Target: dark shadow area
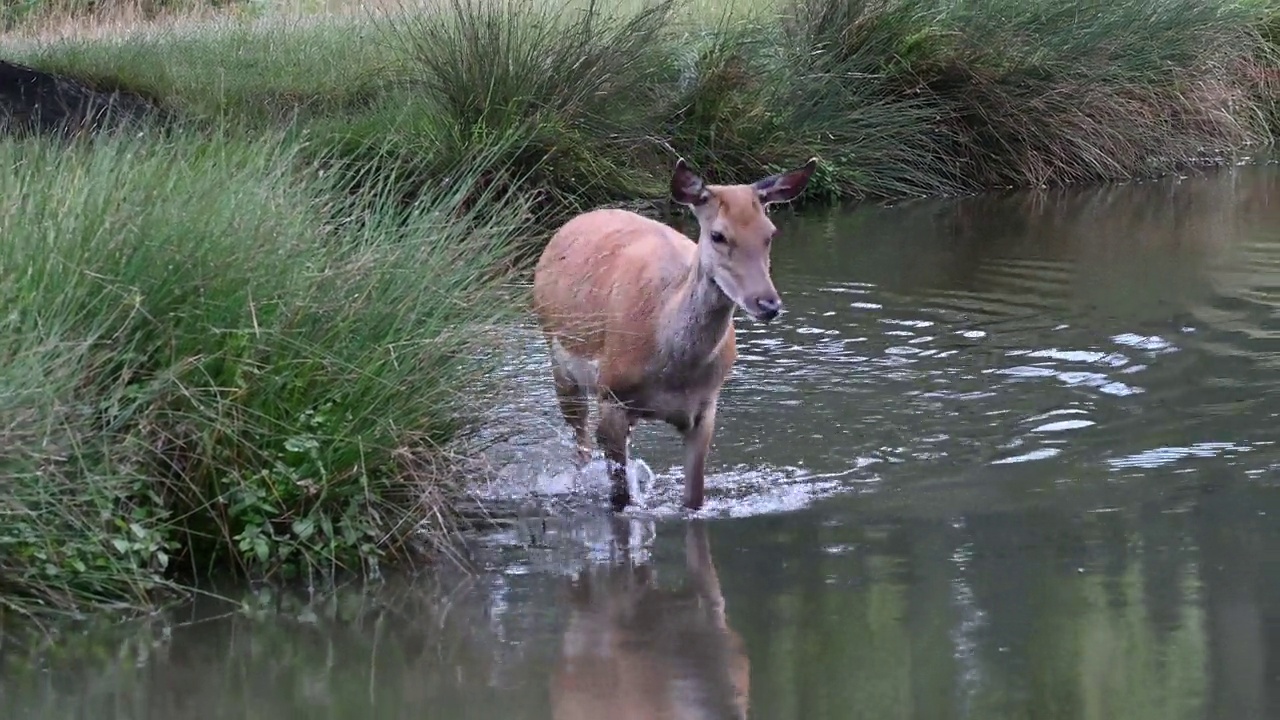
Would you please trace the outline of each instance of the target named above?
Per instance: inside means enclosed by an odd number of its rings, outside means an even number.
[[[42,134],[66,135],[87,132],[98,132],[130,126],[142,121],[157,121],[168,119],[168,114],[154,101],[134,92],[119,89],[99,88],[72,78],[46,72],[0,59],[0,135],[19,135]]]

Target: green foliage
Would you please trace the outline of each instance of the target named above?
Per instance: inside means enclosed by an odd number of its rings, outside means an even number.
[[[700,13],[684,21],[669,0],[611,12],[591,2],[554,11],[528,0],[501,3],[457,0],[447,10],[390,22],[388,36],[402,42],[409,83],[419,82],[425,90],[421,114],[448,132],[429,137],[424,147],[445,159],[513,132],[530,142],[523,162],[537,187],[578,206],[661,195],[673,155],[685,155],[715,181],[749,181],[818,155],[824,162],[807,200],[968,193],[982,188],[1126,179],[1171,171],[1185,163],[1217,158],[1270,138],[1266,93],[1259,93],[1259,69],[1277,65],[1260,33],[1266,13],[1254,6],[1186,0],[1126,0],[1120,3],[978,3],[935,0],[794,0],[736,15]]]
[[[230,125],[257,128],[296,127],[309,128],[316,124],[342,123],[343,129],[372,116],[395,99],[398,59],[377,27],[367,22],[336,20],[320,23],[295,20],[245,21],[225,19],[213,22],[177,26],[157,32],[142,28],[122,37],[64,39],[27,48],[19,59],[48,72],[65,73],[102,90],[129,89],[182,112],[190,122],[220,128]]]
[[[423,130],[433,155],[446,163],[514,137],[521,154],[511,162],[562,203],[579,201],[586,206],[631,195],[641,189],[650,194],[660,192],[666,177],[657,179],[635,160],[649,142],[643,109],[656,102],[657,77],[666,58],[663,33],[671,18],[675,0],[662,0],[629,13],[611,13],[600,0],[588,0],[582,9],[569,5],[558,8],[538,0],[450,0],[444,12],[400,17],[390,22],[388,35],[403,46],[407,84],[418,89],[431,124]]]
[[[0,141],[0,193],[9,200],[0,211],[0,403],[0,594],[34,599],[48,607],[74,607],[86,598],[141,601],[172,578],[234,570],[260,577],[342,568],[375,572],[380,559],[406,549],[415,536],[440,541],[449,529],[441,520],[457,479],[445,453],[468,432],[477,383],[487,370],[481,327],[502,317],[495,268],[521,230],[522,205],[470,188],[493,156],[474,155],[450,188],[433,190],[406,212],[384,192],[337,204],[333,186],[280,140],[178,133],[160,137],[106,137],[65,147],[42,141]],[[462,208],[463,198],[482,200],[475,211]]]
[[[534,0],[452,0],[432,11],[314,22],[225,22],[194,30],[48,45],[31,51],[31,62],[107,86],[134,89],[215,126],[286,127],[345,165],[354,178],[376,177],[393,167],[404,182],[399,194],[410,201],[448,168],[481,149],[508,147],[506,161],[552,216],[605,203],[658,199],[675,156],[684,156],[715,181],[745,181],[819,157],[822,162],[806,201],[969,193],[983,188],[1120,180],[1165,173],[1189,162],[1216,160],[1271,138],[1278,63],[1273,42],[1276,10],[1258,0],[1147,0],[1044,2],[953,0],[777,0],[724,10],[677,0],[646,0],[612,9],[592,0],[559,6]],[[511,178],[495,175],[484,186],[511,187]]]

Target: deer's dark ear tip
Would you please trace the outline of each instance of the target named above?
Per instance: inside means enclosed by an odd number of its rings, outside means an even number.
[[[806,162],[805,167],[811,169],[816,169],[818,162],[818,157],[813,156]]]
[[[675,170],[678,171],[683,170],[687,168],[687,163],[683,157],[678,157],[675,166]]]

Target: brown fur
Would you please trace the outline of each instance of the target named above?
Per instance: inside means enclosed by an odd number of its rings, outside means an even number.
[[[551,681],[552,717],[556,720],[675,720],[679,718],[746,719],[749,705],[750,664],[742,637],[727,624],[724,600],[703,525],[697,520],[687,527],[685,546],[690,588],[677,592],[660,589],[653,582],[651,567],[608,566],[587,571],[572,587],[572,612],[564,637],[562,653]],[[629,522],[615,517],[614,523]]]
[[[697,243],[668,226],[625,210],[599,209],[572,218],[551,238],[534,271],[533,307],[551,349],[553,376],[562,413],[575,433],[579,463],[585,463],[591,451],[587,427],[590,395],[599,399],[600,417],[596,434],[609,465],[615,509],[621,511],[630,501],[626,480],[627,448],[632,427],[640,419],[659,419],[671,424],[685,436],[685,505],[693,510],[702,506],[704,465],[713,432],[719,392],[737,357],[732,315],[736,306],[766,320],[775,316],[782,305],[769,275],[769,250],[776,229],[765,213],[767,204],[788,201],[800,193],[817,163],[813,160],[800,169],[768,177],[751,185],[713,186],[705,184],[679,160],[672,178],[672,198],[692,208],[701,226]]]

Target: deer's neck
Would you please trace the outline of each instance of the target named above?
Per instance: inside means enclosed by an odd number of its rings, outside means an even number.
[[[659,332],[658,343],[660,349],[659,372],[670,377],[684,376],[703,368],[719,350],[731,323],[734,305],[699,262],[695,261],[688,275],[679,287],[673,301],[667,306]]]

